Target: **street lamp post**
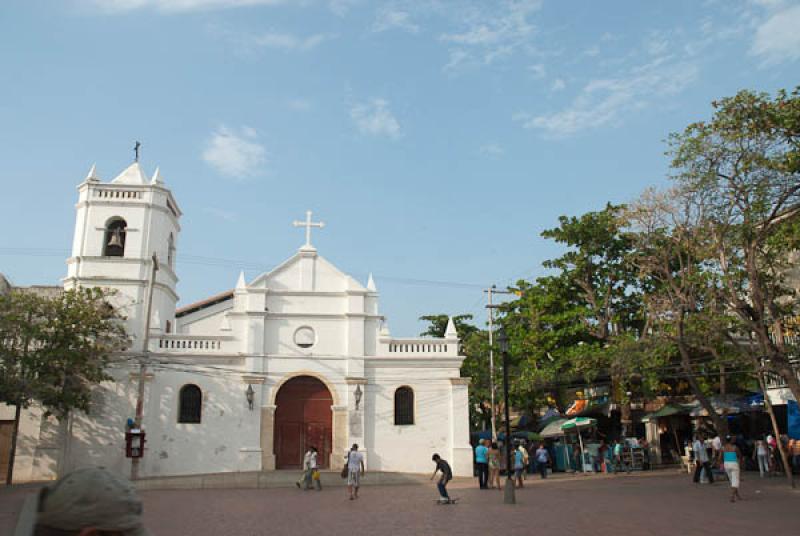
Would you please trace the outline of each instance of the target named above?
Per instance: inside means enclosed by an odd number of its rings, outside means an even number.
[[[506,474],[507,472],[507,478],[504,489],[504,504],[515,504],[515,494],[514,483],[512,475],[512,457],[510,426],[509,401],[508,360],[508,351],[509,347],[508,338],[503,327],[498,332],[497,339],[498,345],[501,353],[503,366],[503,380],[505,424]]]

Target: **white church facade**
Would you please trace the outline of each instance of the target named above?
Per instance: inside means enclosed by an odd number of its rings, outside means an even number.
[[[379,296],[372,276],[363,284],[335,267],[317,252],[311,241],[312,217],[295,224],[306,228],[306,242],[281,265],[248,281],[241,273],[234,289],[178,309],[176,267],[181,211],[158,171],[150,178],[136,162],[110,182],[102,182],[93,170],[80,186],[74,237],[64,287],[95,286],[116,290],[115,304],[124,313],[133,344],[109,369],[115,379],[98,387],[90,415],[75,414],[69,423],[58,425],[34,409],[24,413],[15,469],[16,481],[55,478],[59,472],[87,464],[102,465],[126,476],[132,461],[125,456],[124,439],[127,419],[134,417],[141,359],[145,363],[142,429],[147,433],[139,474],[143,477],[300,468],[305,447],[316,446],[325,466],[339,468],[348,447],[355,442],[364,453],[368,471],[429,472],[434,451],[450,461],[456,476],[473,474],[468,424],[468,378],[461,378],[458,337],[451,320],[444,338],[393,338],[379,309]],[[149,334],[145,337],[148,302],[151,308]]]

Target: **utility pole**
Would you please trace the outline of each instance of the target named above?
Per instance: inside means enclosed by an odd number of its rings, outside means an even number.
[[[148,292],[146,306],[143,340],[143,347],[140,362],[138,380],[137,399],[135,411],[134,427],[141,430],[143,419],[143,407],[145,391],[145,379],[147,368],[147,363],[149,352],[149,344],[151,317],[153,296],[156,274],[158,270],[158,260],[155,251],[151,258],[152,262],[151,271],[148,286]],[[131,474],[131,480],[138,480],[140,457],[132,457]],[[143,455],[143,445],[141,445]]]
[[[489,312],[489,327],[488,336],[489,348],[490,388],[490,397],[491,409],[490,413],[492,440],[496,442],[497,436],[495,408],[496,410],[496,391],[494,383],[495,374],[493,352],[493,310],[499,306],[493,303],[493,295],[498,294],[511,294],[511,291],[498,291],[494,284],[489,288],[484,290],[488,297],[488,303],[486,306]]]
[[[516,504],[515,495],[514,482],[512,474],[512,445],[510,427],[509,390],[508,365],[509,341],[504,329],[501,327],[498,336],[498,343],[502,358],[503,366],[503,375],[505,426],[505,442],[504,447],[506,451],[506,475],[507,477],[504,489],[504,504]]]

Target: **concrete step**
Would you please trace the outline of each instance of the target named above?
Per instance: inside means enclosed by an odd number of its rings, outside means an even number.
[[[218,489],[294,488],[302,473],[298,470],[277,470],[260,472],[235,472],[180,476],[150,477],[139,479],[135,483],[138,490]],[[380,472],[367,472],[361,479],[362,486],[413,485],[430,485],[429,475],[410,473]],[[346,479],[342,479],[339,471],[321,471],[321,481],[323,487],[346,487]]]

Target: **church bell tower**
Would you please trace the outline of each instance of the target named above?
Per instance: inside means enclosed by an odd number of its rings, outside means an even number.
[[[79,197],[76,207],[76,221],[71,257],[67,260],[68,270],[64,283],[66,289],[80,287],[99,287],[116,291],[113,303],[127,319],[127,330],[133,341],[131,350],[142,350],[149,281],[152,271],[154,254],[157,260],[150,327],[151,336],[172,331],[177,303],[175,266],[176,250],[181,213],[171,191],[165,186],[159,170],[149,179],[138,163],[138,151],[136,161],[109,183],[102,182],[93,166],[86,178],[78,187]]]

